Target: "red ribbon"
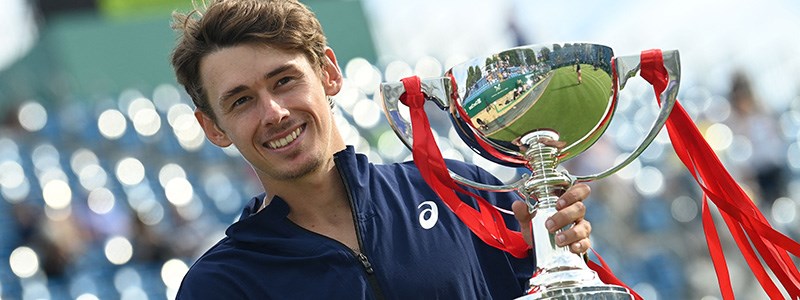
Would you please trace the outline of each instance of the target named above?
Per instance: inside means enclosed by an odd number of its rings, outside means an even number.
[[[515,257],[520,258],[528,256],[528,251],[532,248],[524,240],[521,233],[507,228],[502,217],[492,204],[476,194],[466,191],[457,184],[450,176],[438,147],[430,129],[430,124],[423,107],[425,100],[424,95],[421,90],[420,80],[416,75],[402,79],[406,92],[400,97],[400,101],[410,108],[413,141],[412,150],[413,158],[421,173],[423,178],[433,190],[470,230],[484,242],[489,245],[509,253]],[[638,294],[616,277],[600,256],[592,249],[602,265],[590,261],[588,266],[597,273],[603,282],[615,284],[625,287],[632,293],[636,300],[643,299]],[[463,202],[456,196],[455,191],[468,195],[477,201],[480,211]]]
[[[478,195],[464,190],[450,176],[442,156],[430,130],[431,126],[423,107],[425,100],[418,77],[414,76],[402,79],[406,92],[400,98],[401,102],[409,107],[411,116],[413,140],[412,152],[414,160],[420,171],[423,178],[450,209],[485,243],[494,247],[505,251],[520,259],[528,256],[528,251],[531,247],[525,242],[520,232],[513,231],[507,228],[503,218],[497,210],[487,201]],[[456,196],[455,191],[468,195],[477,201],[480,212],[462,201]]]
[[[720,289],[724,299],[734,299],[729,273],[718,235],[707,203],[710,199],[718,208],[736,243],[760,284],[771,299],[783,299],[781,292],[771,279],[756,255],[756,250],[792,299],[800,298],[800,273],[789,256],[787,251],[800,258],[800,244],[777,231],[770,225],[749,197],[729,174],[681,105],[676,103],[666,123],[669,136],[676,153],[695,179],[704,192],[702,207],[702,222],[712,260],[720,285]],[[641,76],[653,85],[657,98],[665,89],[668,82],[668,73],[664,67],[661,50],[649,50],[641,53]]]

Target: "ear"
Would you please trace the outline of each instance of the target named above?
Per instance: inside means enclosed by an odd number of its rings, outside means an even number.
[[[335,54],[331,48],[326,47],[325,52],[325,61],[322,67],[322,75],[323,84],[325,89],[326,95],[332,96],[337,94],[341,89],[343,81],[343,76],[339,67],[336,59]]]
[[[208,140],[217,146],[224,148],[230,146],[232,143],[225,133],[216,123],[212,118],[205,113],[196,108],[194,113],[195,117],[199,123],[203,130]]]

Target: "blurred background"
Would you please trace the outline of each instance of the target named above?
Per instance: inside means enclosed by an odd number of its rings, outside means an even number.
[[[220,149],[207,142],[193,116],[191,101],[175,82],[168,58],[176,37],[169,27],[171,11],[191,9],[191,0],[5,0],[0,11],[0,299],[173,299],[183,275],[196,258],[222,237],[249,197],[261,192],[250,169],[234,149]],[[681,51],[683,74],[679,98],[722,161],[759,206],[771,225],[796,240],[800,237],[800,59],[800,3],[788,0],[631,1],[411,0],[304,0],[319,16],[346,76],[345,88],[336,98],[336,119],[347,142],[376,162],[397,162],[411,158],[386,122],[376,91],[380,82],[396,81],[409,75],[436,76],[463,60],[527,43],[586,42],[610,45],[617,55],[635,54],[650,48],[677,49]],[[613,176],[594,183],[586,217],[593,223],[593,245],[619,276],[646,299],[720,299],[700,220],[701,192],[673,152],[665,131],[638,160]],[[564,164],[573,174],[585,174],[609,167],[637,145],[657,112],[651,88],[639,78],[622,91],[617,115],[603,138],[583,155]],[[476,163],[510,182],[525,172],[492,165],[465,148],[441,112],[429,111],[444,156]],[[744,299],[767,298],[725,229],[720,229],[736,295]]]

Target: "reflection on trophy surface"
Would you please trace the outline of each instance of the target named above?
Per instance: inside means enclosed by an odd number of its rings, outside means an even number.
[[[562,192],[574,183],[589,181],[609,176],[635,159],[653,140],[665,122],[674,103],[679,81],[679,60],[677,51],[663,51],[664,68],[668,71],[670,81],[667,89],[661,96],[661,110],[650,131],[637,148],[619,164],[604,172],[587,176],[574,176],[556,169],[560,163],[579,155],[594,144],[608,127],[617,105],[617,90],[623,88],[627,79],[633,77],[640,68],[640,56],[615,57],[611,48],[597,44],[575,43],[525,46],[470,60],[453,67],[440,78],[422,79],[421,88],[426,97],[448,113],[456,130],[467,145],[483,157],[501,165],[529,168],[531,174],[514,183],[502,186],[492,186],[467,180],[450,171],[452,178],[465,185],[491,191],[515,190],[525,198],[531,212],[536,212],[532,221],[533,241],[537,266],[530,281],[529,294],[519,299],[632,299],[631,295],[625,287],[603,283],[578,255],[570,253],[566,247],[557,247],[553,235],[545,229],[544,222],[556,212],[555,203]],[[398,103],[405,89],[402,83],[384,83],[381,87],[389,122],[404,143],[411,149],[413,137],[410,123],[402,117]]]
[[[464,108],[465,115],[459,117],[472,121],[468,124],[499,149],[506,151],[519,151],[519,147],[511,142],[534,130],[548,130],[558,133],[560,137],[569,146],[561,151],[568,159],[580,153],[594,143],[607,126],[615,103],[613,98],[611,61],[613,54],[611,49],[603,46],[580,44],[571,45],[563,47],[535,47],[514,49],[502,52],[484,60],[477,59],[455,67],[449,71],[457,80],[465,74],[462,100],[457,104]],[[583,68],[581,77],[586,79],[578,82],[576,68]]]

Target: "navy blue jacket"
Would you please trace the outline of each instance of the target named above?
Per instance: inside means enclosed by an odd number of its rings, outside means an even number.
[[[253,198],[245,209],[240,220],[229,227],[224,238],[195,262],[184,279],[177,298],[186,299],[512,299],[523,295],[534,266],[532,255],[525,259],[519,259],[482,243],[438,198],[424,181],[413,163],[375,165],[349,147],[334,156],[335,163],[344,180],[353,211],[359,241],[363,255],[359,255],[341,243],[298,226],[288,219],[289,206],[277,195],[266,208],[255,214],[263,199],[263,195]],[[480,182],[498,184],[498,180],[478,167],[461,162],[447,161],[450,169],[462,176]],[[493,193],[477,192],[492,203],[509,209],[516,195],[512,193]],[[518,226],[512,215],[505,222],[511,226]],[[464,197],[471,204],[475,201]]]

